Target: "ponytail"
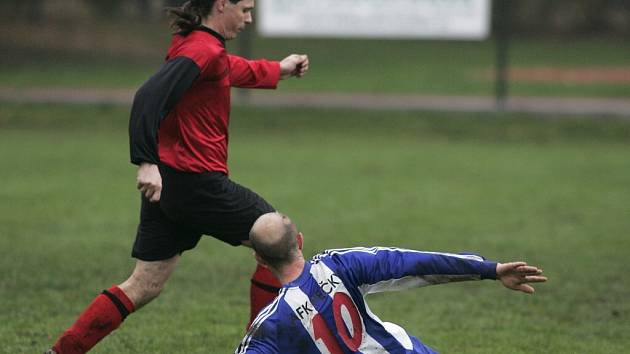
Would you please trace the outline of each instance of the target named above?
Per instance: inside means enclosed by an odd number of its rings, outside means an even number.
[[[215,0],[191,0],[186,2],[180,7],[168,7],[164,9],[171,18],[170,26],[174,34],[187,35],[201,26],[203,19],[207,17],[210,13],[214,4]]]
[[[212,11],[212,9],[216,0],[189,0],[179,7],[166,7],[165,9],[167,13],[171,18],[170,26],[174,34],[187,35],[193,31],[201,27],[203,21]],[[241,0],[228,0],[232,3],[237,3]]]

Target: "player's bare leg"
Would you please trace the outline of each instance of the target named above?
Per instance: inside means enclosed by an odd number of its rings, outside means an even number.
[[[119,286],[131,300],[135,306],[135,310],[139,309],[157,297],[158,297],[176,266],[180,256],[178,255],[167,260],[151,262],[138,260],[135,268],[131,276]]]
[[[166,260],[150,262],[138,260],[131,276],[123,283],[104,291],[88,306],[73,325],[67,330],[63,334],[48,353],[55,354],[84,354],[103,338],[120,326],[126,316],[142,307],[158,296],[175,268],[180,256],[176,256]]]

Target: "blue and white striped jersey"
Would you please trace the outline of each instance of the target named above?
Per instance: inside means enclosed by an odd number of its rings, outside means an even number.
[[[277,298],[258,315],[235,353],[239,354],[252,353],[302,354],[315,353],[341,354],[349,353],[436,353],[396,324],[381,321],[369,308],[364,298],[369,293],[402,289],[465,280],[496,279],[496,263],[486,261],[480,256],[415,251],[405,249],[376,247],[329,250],[314,257],[310,262],[306,262],[304,270],[298,278],[281,289]]]

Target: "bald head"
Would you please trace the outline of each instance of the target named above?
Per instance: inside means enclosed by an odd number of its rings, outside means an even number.
[[[265,214],[259,217],[252,227],[249,237],[252,246],[256,252],[268,265],[277,269],[282,266],[294,260],[299,254],[299,249],[297,239],[298,232],[296,226],[287,216],[277,212]]]

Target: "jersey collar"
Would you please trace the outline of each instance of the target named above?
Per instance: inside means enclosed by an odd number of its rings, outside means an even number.
[[[225,47],[225,39],[222,35],[208,27],[204,26],[200,26],[198,29],[198,30],[209,33],[220,41],[223,47]]]
[[[289,287],[287,288],[293,287],[297,287],[303,283],[304,283],[304,281],[310,277],[311,262],[307,260],[304,265],[304,268],[302,272],[299,277],[292,281],[284,285],[284,287]]]

